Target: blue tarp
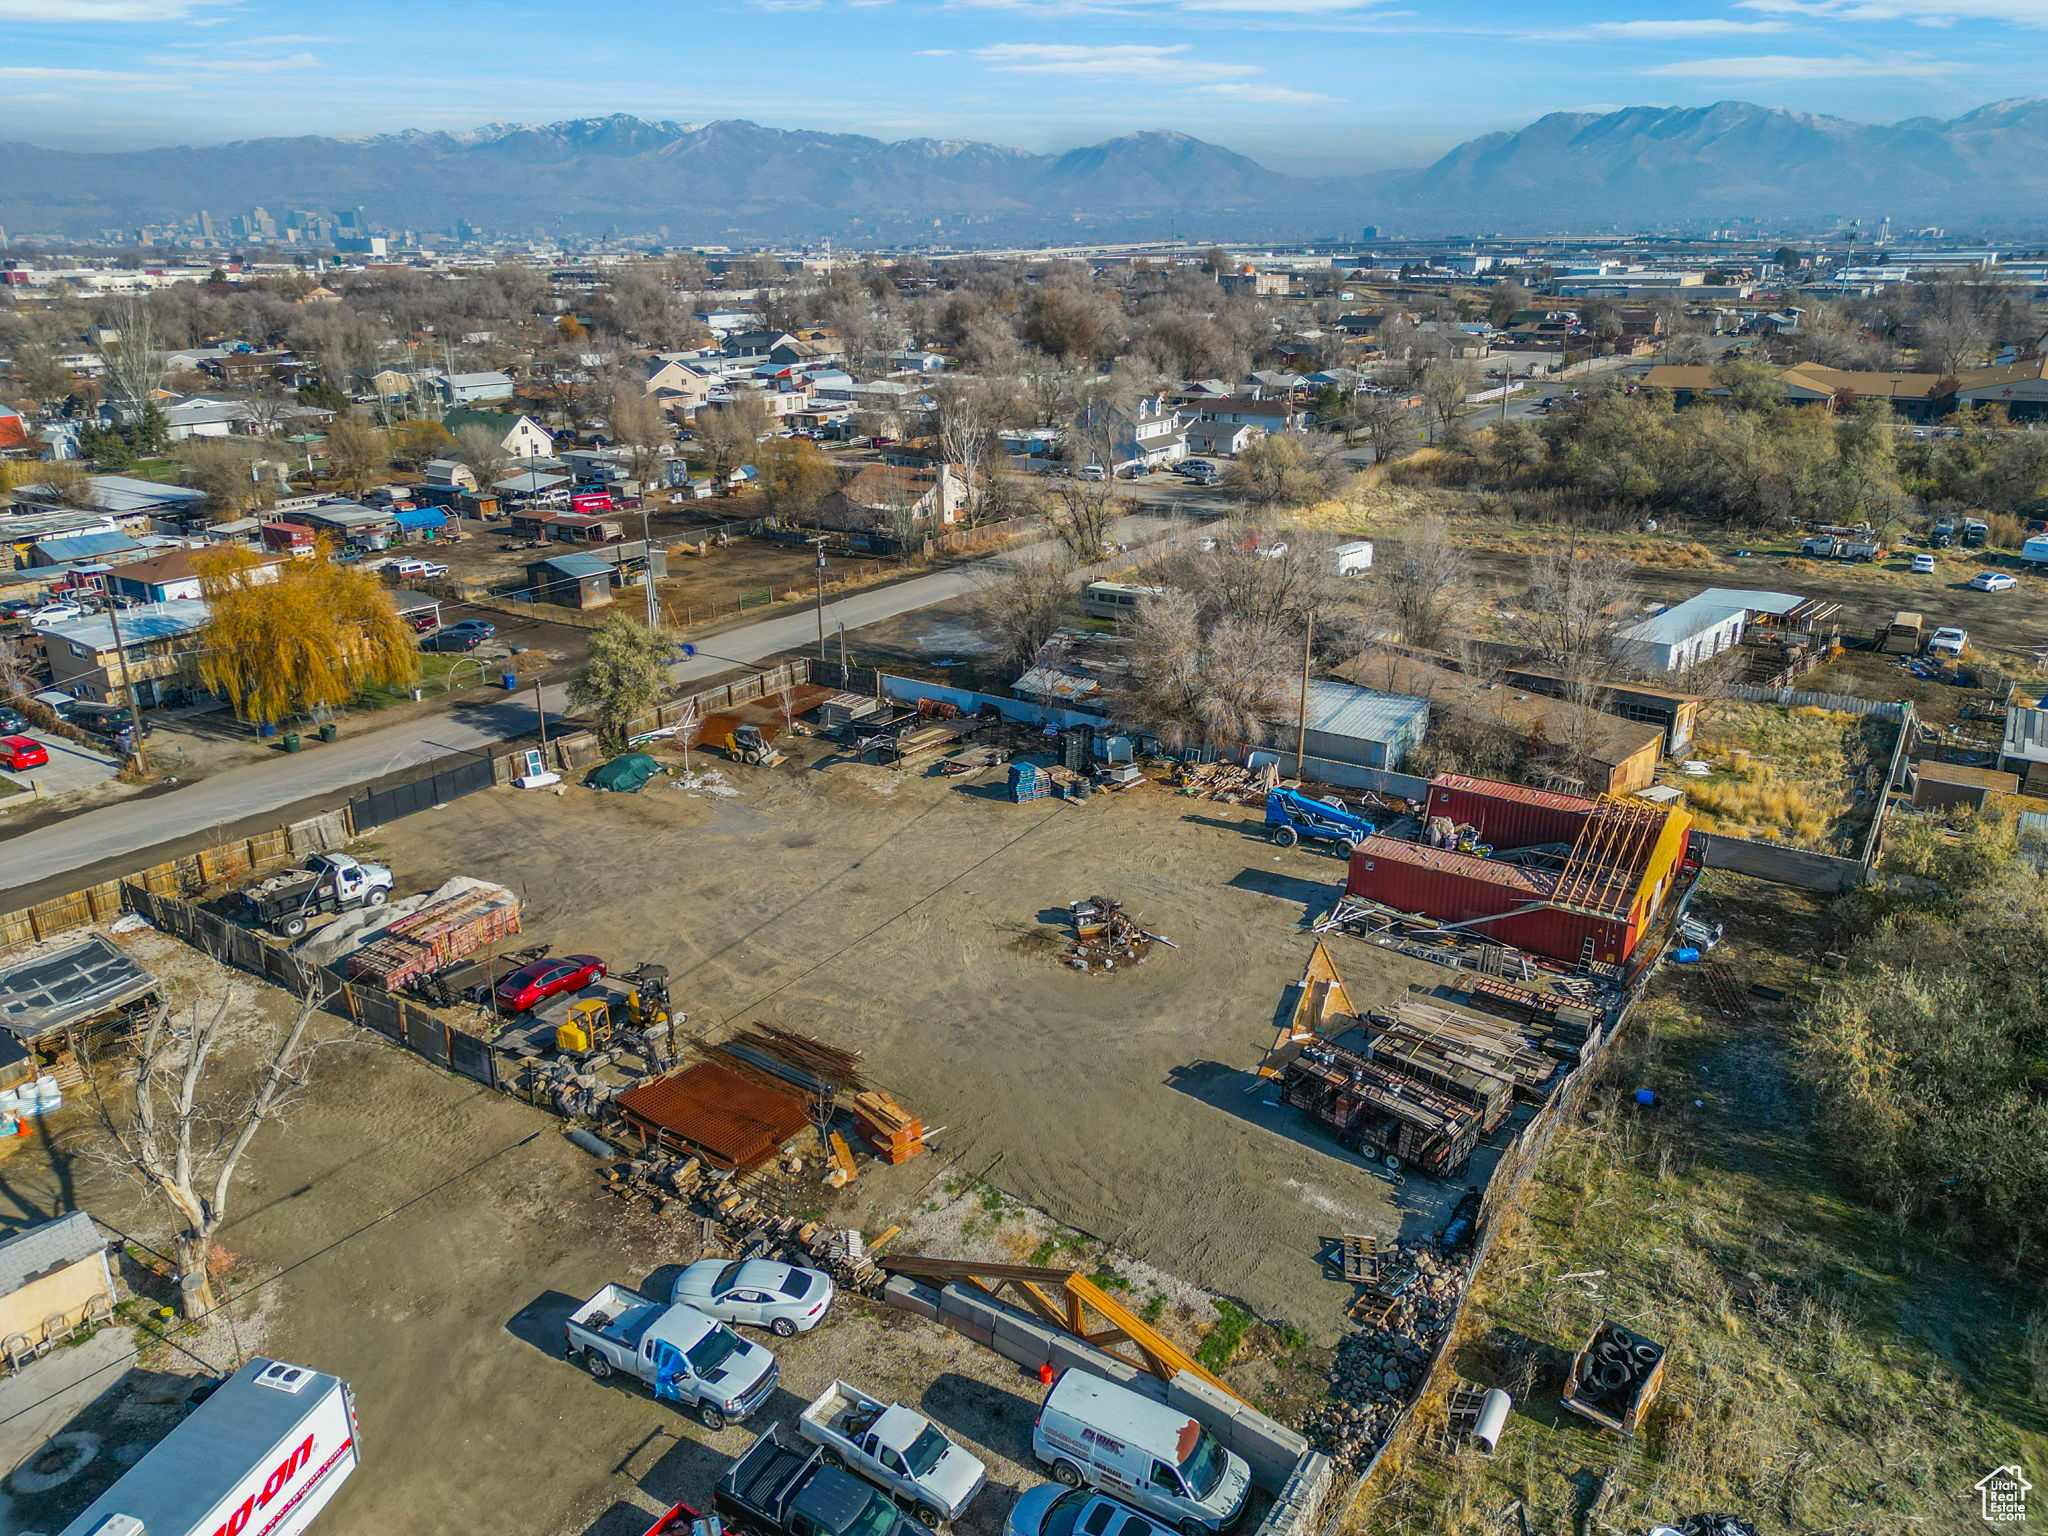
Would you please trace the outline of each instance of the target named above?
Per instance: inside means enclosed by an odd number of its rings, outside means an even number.
[[[402,509],[395,512],[394,519],[399,527],[406,530],[437,529],[445,527],[448,515],[440,508],[426,507],[424,508]]]

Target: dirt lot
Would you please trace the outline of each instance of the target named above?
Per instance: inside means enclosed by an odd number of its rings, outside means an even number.
[[[939,1127],[946,1156],[1065,1223],[1323,1341],[1334,1334],[1341,1298],[1315,1266],[1319,1236],[1395,1228],[1434,1229],[1458,1190],[1366,1168],[1253,1090],[1248,1074],[1311,947],[1299,927],[1306,905],[1327,903],[1341,867],[1330,855],[1271,847],[1249,812],[1143,790],[1082,803],[1009,804],[997,770],[966,781],[915,776],[821,757],[825,744],[799,741],[791,764],[765,773],[731,768],[723,794],[681,792],[659,781],[637,797],[490,793],[389,827],[377,851],[415,889],[463,872],[511,884],[526,900],[526,941],[666,964],[693,1033],[761,1019],[867,1051],[874,1076]],[[1182,948],[1110,978],[1085,978],[1059,965],[1065,904],[1098,891],[1119,897]],[[1342,939],[1336,956],[1360,1002],[1442,981],[1440,970]]]

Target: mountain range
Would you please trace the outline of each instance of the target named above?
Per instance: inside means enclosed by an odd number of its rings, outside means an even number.
[[[1548,115],[1520,130],[1474,138],[1425,168],[1346,177],[1294,177],[1178,131],[1141,131],[1051,156],[975,141],[876,138],[770,127],[738,120],[685,124],[620,115],[547,124],[351,137],[298,136],[98,154],[5,144],[0,223],[16,233],[76,234],[181,219],[191,213],[363,206],[376,226],[444,230],[458,219],[491,230],[645,234],[698,243],[832,236],[857,243],[928,241],[952,244],[1186,233],[1201,238],[1271,238],[1353,230],[1364,222],[1412,235],[1479,229],[1528,234],[1612,227],[1633,230],[1750,218],[1810,221],[1847,218],[1989,223],[2014,234],[2048,225],[2048,96],[1997,102],[1956,118],[1873,125],[1740,102]]]

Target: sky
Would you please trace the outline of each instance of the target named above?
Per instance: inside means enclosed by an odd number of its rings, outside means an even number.
[[[622,112],[686,122],[739,117],[775,126],[908,137],[973,138],[1053,152],[1141,128],[1178,128],[1289,171],[1317,173],[1419,165],[1476,134],[1518,127],[1548,112],[1746,100],[1867,121],[1956,116],[1988,101],[2042,92],[2048,70],[2048,0],[1283,0],[574,0],[543,10],[504,0],[333,0],[319,7],[273,0],[0,0],[0,138],[74,149],[112,149],[304,133],[351,134],[557,120]]]

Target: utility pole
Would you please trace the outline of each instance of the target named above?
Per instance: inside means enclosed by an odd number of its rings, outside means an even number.
[[[822,667],[826,662],[825,607],[824,603],[823,582],[826,566],[825,540],[821,537],[812,541],[815,553],[815,576],[818,660]]]
[[[1505,364],[1505,378],[1501,398],[1499,420],[1504,424],[1507,401],[1513,385],[1512,361]]]
[[[641,493],[641,516],[643,535],[643,564],[646,599],[646,625],[651,631],[657,627],[657,600],[647,492],[643,485]]]
[[[108,591],[106,595],[115,649],[121,670],[121,685],[131,719],[132,750],[144,775],[149,772],[143,729],[131,672],[122,639],[119,618],[119,607],[112,592]]]
[[[541,674],[537,671],[533,678],[533,682],[542,767],[543,772],[548,771],[548,752],[549,748],[545,712],[542,695]]]
[[[1305,780],[1305,741],[1307,726],[1310,676],[1313,638],[1313,614],[1307,617],[1302,664],[1299,700],[1299,718],[1297,740],[1297,779]]]

